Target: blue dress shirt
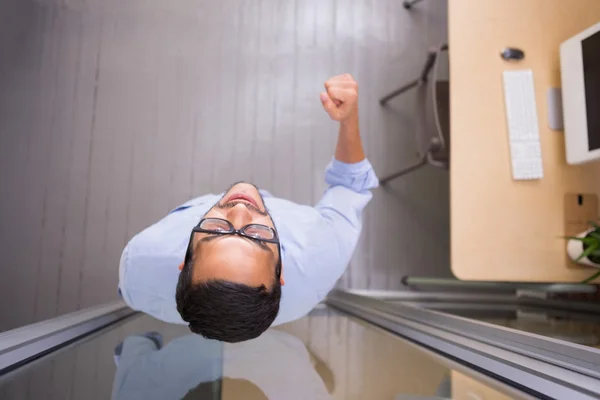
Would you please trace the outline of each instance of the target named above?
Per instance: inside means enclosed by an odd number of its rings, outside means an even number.
[[[281,324],[303,317],[326,296],[347,268],[361,231],[361,213],[372,197],[370,190],[378,186],[378,180],[368,159],[350,165],[333,159],[326,169],[325,178],[328,188],[321,199],[315,207],[296,204],[290,201],[265,195],[264,200],[276,227],[280,239],[285,283],[283,287],[279,313],[273,325]],[[133,309],[142,311],[165,322],[186,324],[181,318],[176,308],[175,294],[179,271],[178,266],[184,259],[191,230],[203,216],[223,195],[210,194],[189,201],[171,212],[161,220],[132,238],[122,253],[119,270],[119,288],[125,302]]]

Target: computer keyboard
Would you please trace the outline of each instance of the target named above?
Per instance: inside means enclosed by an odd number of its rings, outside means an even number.
[[[510,149],[512,173],[513,179],[518,180],[542,179],[543,175],[542,157],[533,79],[533,74],[531,70],[511,70],[503,72],[503,79],[507,121]]]

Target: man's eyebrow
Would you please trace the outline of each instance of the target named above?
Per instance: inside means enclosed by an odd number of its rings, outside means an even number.
[[[197,247],[200,243],[204,243],[209,242],[221,236],[225,236],[226,235],[211,233],[203,233],[207,236],[201,238],[196,245]],[[269,251],[270,253],[274,255],[274,251],[263,242],[258,240],[254,240],[246,237],[241,236],[242,238],[250,241],[254,243],[260,247],[261,249]]]
[[[201,238],[199,242],[208,242],[215,239],[216,238],[223,235],[221,235],[208,233],[204,233],[206,236],[202,238]]]

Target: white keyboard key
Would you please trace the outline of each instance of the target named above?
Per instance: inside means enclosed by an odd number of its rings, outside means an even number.
[[[508,130],[511,158],[512,175],[514,180],[522,180],[541,179],[543,175],[543,167],[534,87],[532,70],[512,70],[503,72],[503,79]]]

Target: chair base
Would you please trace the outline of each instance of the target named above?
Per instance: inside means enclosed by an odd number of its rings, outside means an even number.
[[[408,10],[409,9],[410,9],[416,4],[422,1],[423,0],[405,0],[403,3],[404,8]]]

